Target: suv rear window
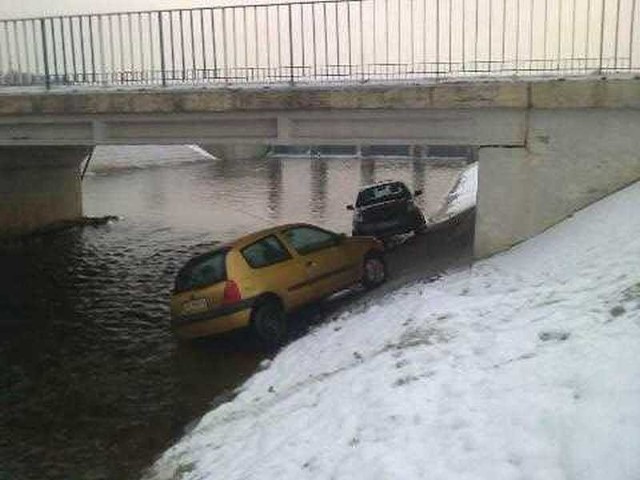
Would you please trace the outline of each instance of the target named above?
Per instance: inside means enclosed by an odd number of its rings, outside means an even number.
[[[182,292],[205,287],[226,280],[226,256],[229,249],[224,249],[204,254],[189,260],[179,272],[176,278],[175,285],[175,292]]]
[[[410,196],[409,192],[402,182],[398,182],[376,185],[365,189],[359,192],[356,202],[356,207],[365,206],[381,202],[406,198]]]

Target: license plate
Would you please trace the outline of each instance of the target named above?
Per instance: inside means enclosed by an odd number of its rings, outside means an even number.
[[[182,309],[183,314],[199,313],[208,309],[208,301],[204,298],[200,298],[202,299],[197,299],[189,301],[184,303]]]

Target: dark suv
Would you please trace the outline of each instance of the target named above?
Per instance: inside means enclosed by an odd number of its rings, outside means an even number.
[[[387,181],[364,187],[359,191],[355,205],[348,205],[347,210],[354,210],[353,221],[353,235],[370,235],[378,237],[387,237],[412,231],[416,233],[423,233],[427,230],[424,216],[413,200],[415,196],[421,195],[422,191],[418,190],[412,195],[404,183],[397,181]]]

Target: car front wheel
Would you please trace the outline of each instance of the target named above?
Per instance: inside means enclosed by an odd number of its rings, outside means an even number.
[[[387,271],[384,259],[379,255],[369,255],[365,257],[363,266],[362,283],[367,289],[375,288],[385,282],[387,278]]]

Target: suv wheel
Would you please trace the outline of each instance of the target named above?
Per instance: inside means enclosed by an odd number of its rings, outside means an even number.
[[[362,284],[368,289],[370,289],[378,286],[385,282],[387,278],[387,271],[385,262],[381,255],[367,255],[364,260],[362,279]]]
[[[417,223],[414,229],[414,233],[420,235],[425,234],[427,231],[427,225],[424,217],[421,213],[417,219]]]
[[[256,306],[252,316],[252,327],[255,334],[261,343],[268,348],[277,348],[283,344],[287,335],[287,326],[284,311],[280,303],[274,300],[269,300]]]

